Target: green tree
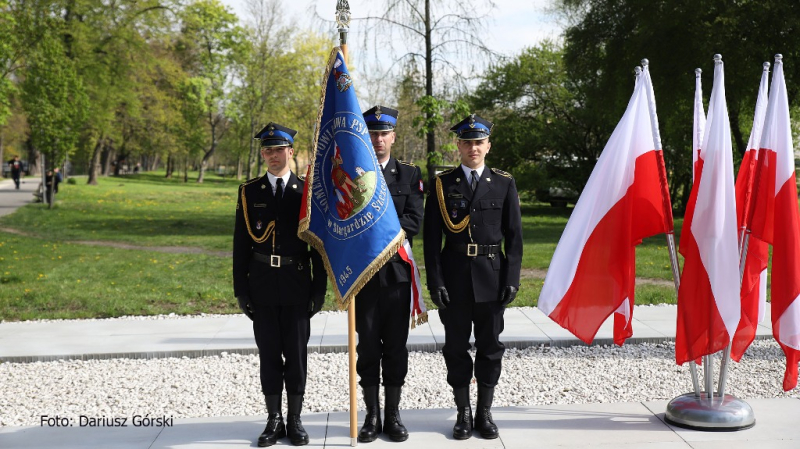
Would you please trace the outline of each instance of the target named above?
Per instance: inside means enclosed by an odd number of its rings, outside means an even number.
[[[800,34],[797,29],[800,23],[800,3],[783,0],[741,0],[734,2],[723,0],[663,0],[653,1],[631,0],[559,0],[558,5],[573,24],[565,30],[565,62],[571,78],[582,87],[594,126],[612,130],[631,94],[630,71],[643,58],[649,58],[659,115],[661,131],[674,206],[681,210],[685,207],[691,184],[691,138],[694,71],[696,67],[704,68],[703,81],[707,96],[713,81],[713,54],[721,53],[726,65],[726,92],[734,144],[740,154],[745,152],[763,61],[772,61],[774,53],[782,53],[786,61],[785,70],[791,106],[797,106],[800,65],[791,63],[800,59]]]
[[[87,113],[88,103],[84,86],[77,74],[74,62],[66,56],[64,46],[59,36],[55,33],[44,37],[39,43],[35,53],[29,56],[25,80],[23,84],[23,106],[28,114],[32,144],[45,155],[50,168],[57,167],[70,152],[74,151],[79,135],[76,131],[82,128]],[[51,30],[58,30],[58,24],[53,24]],[[49,198],[51,208],[53,196],[51,191]]]
[[[552,42],[545,41],[536,46],[524,49],[518,56],[507,62],[493,66],[484,74],[482,81],[470,97],[470,101],[474,108],[502,125],[496,127],[492,135],[493,149],[487,157],[492,165],[508,170],[516,175],[520,190],[531,191],[554,185],[582,190],[612,129],[600,129],[593,124],[592,111],[586,108],[586,97],[580,84],[572,80],[563,60],[564,50]],[[630,92],[633,86],[631,77],[630,83],[625,83]]]
[[[237,24],[238,18],[217,0],[197,0],[188,4],[182,12],[182,33],[178,48],[182,53],[186,71],[196,79],[189,84],[191,88],[186,90],[190,96],[189,101],[201,100],[199,112],[202,116],[207,135],[204,142],[202,159],[197,182],[202,183],[209,159],[214,155],[218,144],[227,129],[225,113],[232,74],[232,65],[237,57],[236,52],[240,50],[243,36],[242,30]]]

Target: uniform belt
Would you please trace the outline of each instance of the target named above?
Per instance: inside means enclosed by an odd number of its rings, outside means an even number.
[[[291,265],[304,262],[307,258],[304,256],[297,257],[274,255],[270,255],[254,252],[252,256],[255,261],[267,264],[271,267],[279,267]]]
[[[500,244],[490,245],[471,244],[459,243],[448,243],[444,246],[449,250],[465,254],[469,256],[494,256],[500,253]]]

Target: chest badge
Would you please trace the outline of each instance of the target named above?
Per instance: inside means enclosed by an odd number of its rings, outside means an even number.
[[[256,224],[256,228],[257,230],[261,230],[263,225],[262,226],[262,221],[260,220],[258,220]]]
[[[451,211],[451,217],[453,218],[457,218],[458,213],[456,208]]]

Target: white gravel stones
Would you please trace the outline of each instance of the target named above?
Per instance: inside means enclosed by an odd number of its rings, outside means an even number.
[[[139,415],[185,417],[265,415],[259,380],[258,358],[254,355],[224,354],[214,357],[137,360],[127,359],[22,363],[0,363],[0,426],[40,425],[41,415],[68,417],[74,420],[80,415],[111,418]],[[691,390],[691,381],[688,366],[678,367],[674,361],[674,343],[615,346],[554,348],[542,347],[507,351],[503,363],[503,374],[495,395],[495,406],[519,406],[555,404],[638,402],[652,400],[668,400]],[[781,387],[784,370],[784,355],[772,340],[755,342],[740,364],[733,363],[730,370],[729,393],[741,398],[800,397],[800,390],[783,393]],[[349,407],[347,357],[344,353],[314,354],[309,354],[309,374],[304,410],[308,412],[343,411]],[[441,353],[411,353],[409,372],[400,407],[408,409],[453,408],[451,390],[446,383],[445,366]],[[359,390],[359,406],[363,406]]]

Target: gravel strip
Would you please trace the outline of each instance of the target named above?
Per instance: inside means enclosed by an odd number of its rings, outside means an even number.
[[[260,393],[258,358],[254,355],[224,354],[216,357],[137,360],[127,359],[22,363],[0,363],[0,426],[39,426],[43,415],[65,417],[77,424],[80,415],[110,419],[136,416],[199,417],[265,415],[263,399]],[[674,363],[674,343],[639,345],[555,348],[542,347],[506,351],[501,380],[495,395],[495,406],[526,406],[556,404],[611,403],[668,400],[691,390],[691,381],[688,366],[680,367]],[[741,364],[732,364],[728,384],[730,393],[742,399],[800,397],[800,388],[783,394],[784,357],[775,341],[757,341],[752,345]],[[304,412],[345,411],[348,406],[347,354],[309,354],[309,373]],[[445,366],[441,353],[410,353],[410,369],[400,408],[410,409],[453,408],[451,392],[445,381]]]

